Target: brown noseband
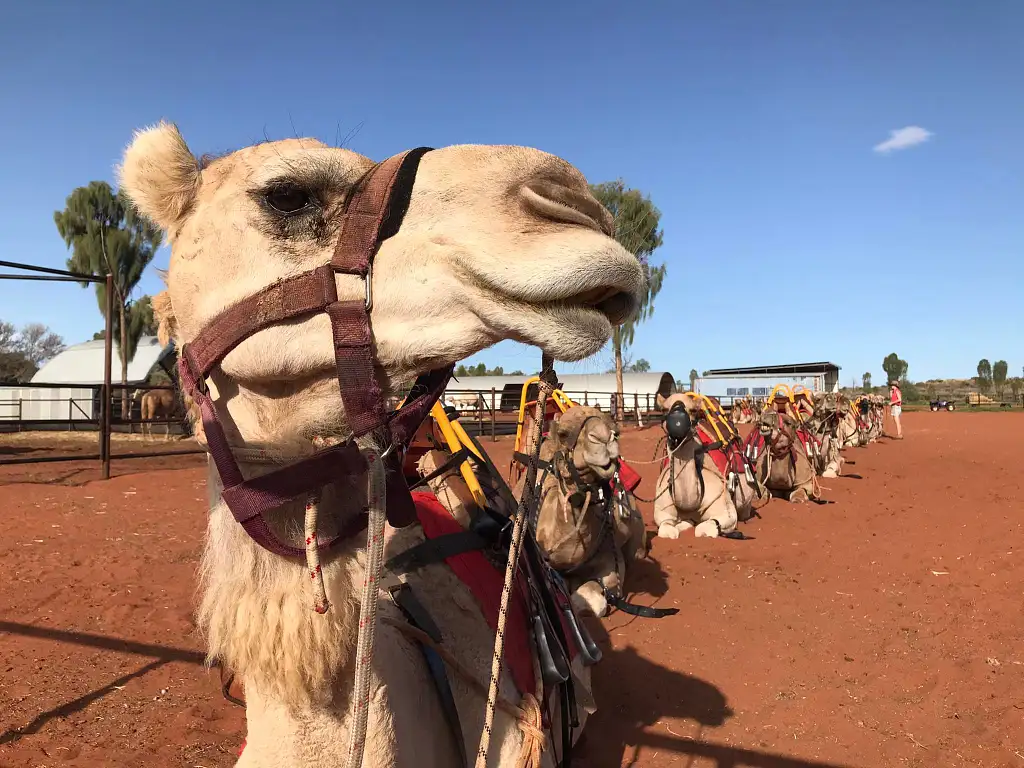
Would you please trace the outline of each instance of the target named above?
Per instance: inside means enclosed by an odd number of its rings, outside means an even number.
[[[224,486],[223,498],[237,521],[258,544],[277,555],[303,557],[306,550],[279,542],[262,515],[342,477],[366,473],[368,460],[354,440],[372,433],[378,437],[387,463],[387,497],[389,522],[398,528],[415,520],[415,509],[401,470],[400,450],[405,447],[449,382],[453,367],[438,369],[420,376],[401,409],[387,413],[383,393],[374,373],[373,335],[370,322],[372,261],[382,242],[396,233],[408,208],[419,160],[430,148],[420,148],[399,154],[372,168],[357,184],[344,207],[338,241],[330,263],[274,284],[226,309],[181,350],[179,365],[181,385],[199,407],[210,453]],[[259,331],[272,325],[325,311],[331,320],[337,375],[346,417],[353,434],[347,441],[266,474],[246,480],[233,456],[205,380],[232,349]],[[365,300],[338,301],[335,274],[357,275],[365,281]],[[320,546],[325,549],[366,527],[365,511],[342,528],[338,535]]]

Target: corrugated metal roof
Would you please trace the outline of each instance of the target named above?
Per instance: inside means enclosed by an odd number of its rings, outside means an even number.
[[[643,395],[660,393],[667,396],[674,386],[674,379],[669,372],[656,372],[638,373],[631,372],[623,374],[623,393]],[[565,391],[569,393],[593,392],[598,393],[611,393],[617,390],[615,374],[563,374],[558,377]],[[446,391],[472,390],[487,393],[493,388],[499,393],[508,385],[522,386],[529,376],[464,376],[450,382]]]
[[[840,367],[830,362],[816,362],[814,363],[804,363],[780,365],[760,366],[710,370],[706,372],[705,376],[764,374],[789,374],[839,372]]]
[[[104,377],[104,340],[87,342],[69,347],[44,364],[31,379],[31,383],[66,384],[102,384]],[[134,384],[143,383],[164,352],[168,352],[173,348],[170,344],[166,349],[160,345],[156,336],[144,336],[140,338],[136,354],[128,366],[128,382]],[[119,345],[115,343],[112,352],[112,379],[114,383],[121,383],[119,352]]]

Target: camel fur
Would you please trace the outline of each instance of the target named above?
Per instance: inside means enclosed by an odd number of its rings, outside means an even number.
[[[525,147],[454,146],[429,152],[419,165],[407,212],[398,232],[383,242],[374,260],[372,325],[380,386],[387,393],[420,373],[459,361],[505,338],[533,343],[559,360],[579,360],[601,350],[615,326],[634,314],[645,285],[640,263],[613,240],[613,218],[591,195],[584,176],[562,159]],[[168,231],[171,251],[166,293],[154,302],[162,328],[180,347],[192,341],[222,310],[284,278],[329,262],[338,238],[338,214],[357,180],[374,165],[368,158],[306,138],[262,143],[200,163],[174,126],[163,123],[136,134],[119,169],[121,187],[142,213]],[[321,561],[331,609],[323,615],[314,614],[305,564],[268,553],[247,536],[222,500],[219,477],[210,467],[210,511],[201,569],[198,621],[210,659],[236,671],[246,693],[247,746],[236,764],[241,768],[327,768],[344,765],[351,722],[352,659],[365,565],[365,544],[360,536],[324,554]],[[261,329],[234,348],[207,379],[214,406],[247,478],[311,453],[313,437],[344,438],[348,432],[338,385],[329,319],[322,313]],[[458,761],[456,746],[418,646],[393,624],[404,621],[395,605],[381,598],[371,689],[365,768],[447,768]],[[494,636],[470,590],[442,562],[411,573],[409,583],[442,632],[445,647],[475,679],[487,685]],[[319,527],[326,538],[366,503],[366,479],[353,476],[323,489]],[[469,755],[475,754],[484,716],[484,698],[459,673],[450,676]],[[497,710],[488,767],[515,766],[523,736],[512,716]],[[281,542],[302,543],[302,499],[272,513],[268,521]],[[424,539],[421,527],[389,531],[386,558]],[[594,709],[587,685],[589,674],[576,659],[580,726]],[[365,287],[357,276],[335,275],[339,300],[363,299]],[[518,694],[506,673],[500,685],[502,696],[518,704]],[[543,765],[555,764],[549,748]]]

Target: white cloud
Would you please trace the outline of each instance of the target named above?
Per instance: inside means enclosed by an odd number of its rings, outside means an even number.
[[[909,148],[925,142],[935,134],[919,126],[908,126],[899,129],[891,130],[889,138],[873,147],[874,152],[885,154],[890,152]]]

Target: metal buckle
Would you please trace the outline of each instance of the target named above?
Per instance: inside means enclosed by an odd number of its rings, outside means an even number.
[[[184,344],[180,349],[179,358],[185,365],[191,378],[196,383],[196,392],[201,395],[205,396],[209,396],[209,391],[206,378],[198,374],[188,353],[188,344]]]

